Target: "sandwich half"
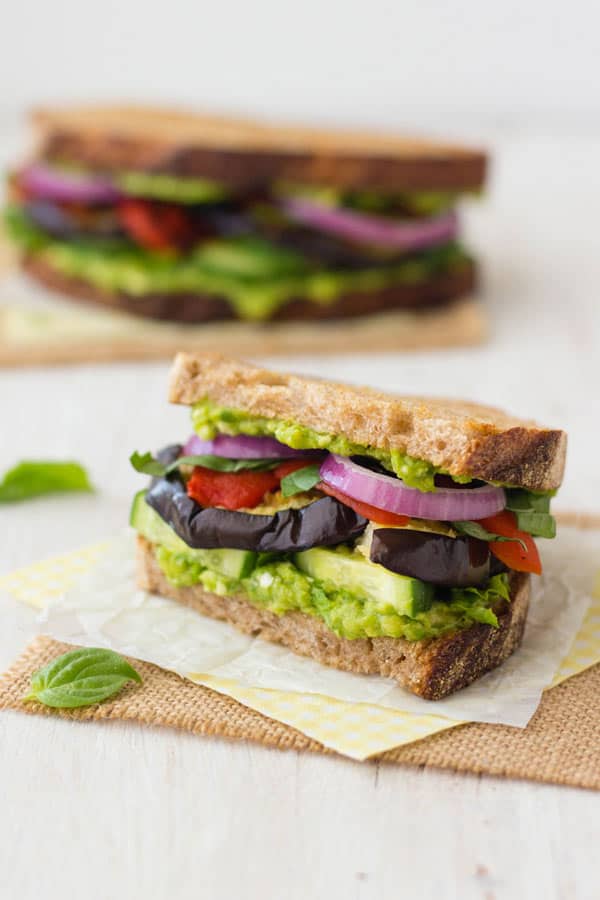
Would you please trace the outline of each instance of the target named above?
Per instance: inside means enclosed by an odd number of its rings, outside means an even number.
[[[542,571],[535,539],[556,535],[549,502],[562,481],[567,435],[477,404],[391,395],[370,389],[269,371],[216,355],[179,354],[171,374],[170,401],[191,406],[193,434],[184,444],[171,444],[156,455],[135,453],[130,459],[137,470],[153,477],[149,486],[135,495],[130,522],[138,533],[138,577],[140,586],[337,669],[390,677],[414,693],[433,701],[460,689],[503,662],[520,644],[528,610],[531,575]]]
[[[432,311],[471,295],[476,281],[475,263],[461,244],[456,206],[461,195],[482,190],[486,158],[481,151],[433,142],[358,132],[340,132],[279,126],[158,109],[86,107],[39,110],[33,119],[38,133],[36,153],[9,177],[8,229],[22,252],[22,266],[31,277],[63,295],[142,316],[188,323],[233,319],[253,321],[346,318],[393,310]]]

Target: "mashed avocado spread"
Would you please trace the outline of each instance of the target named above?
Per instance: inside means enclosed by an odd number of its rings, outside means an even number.
[[[220,433],[232,435],[244,434],[258,436],[270,436],[295,449],[323,449],[342,456],[370,456],[401,478],[407,486],[426,492],[435,490],[434,477],[441,470],[428,462],[415,458],[399,450],[393,449],[389,450],[358,444],[341,435],[335,435],[319,432],[294,422],[249,415],[242,411],[220,407],[206,398],[192,406],[192,421],[195,432],[203,439],[210,440]],[[463,483],[470,481],[469,477],[452,476],[456,482]]]
[[[292,298],[300,297],[319,304],[331,304],[342,294],[351,291],[375,291],[395,283],[418,284],[439,273],[460,269],[468,258],[456,244],[444,245],[405,259],[393,265],[359,270],[313,269],[301,255],[275,246],[260,238],[238,237],[210,240],[183,256],[152,253],[121,239],[102,240],[84,239],[59,240],[50,236],[35,225],[21,209],[10,207],[5,216],[10,235],[27,251],[48,262],[53,268],[67,276],[82,279],[109,293],[123,292],[135,296],[157,293],[202,293],[222,297],[230,303],[240,318],[251,320],[265,320]]]
[[[241,596],[258,606],[280,615],[296,611],[319,617],[338,636],[350,639],[381,637],[400,637],[414,641],[432,638],[468,627],[475,623],[498,624],[493,608],[501,599],[509,600],[508,582],[505,575],[494,576],[485,589],[470,588],[449,590],[449,600],[434,600],[428,610],[417,613],[414,618],[398,614],[391,605],[345,591],[330,583],[321,583],[300,571],[291,561],[284,559],[258,564],[248,576],[236,581],[202,565],[195,559],[183,553],[170,551],[162,545],[155,548],[157,560],[166,577],[176,586],[188,586],[200,584],[209,591],[222,596]]]
[[[217,181],[201,178],[182,178],[168,174],[137,171],[128,171],[115,174],[114,181],[125,194],[185,204],[212,203],[226,198],[230,193],[226,185]]]

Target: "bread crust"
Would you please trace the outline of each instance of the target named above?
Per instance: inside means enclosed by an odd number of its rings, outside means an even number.
[[[216,354],[179,353],[171,373],[169,396],[171,402],[190,405],[206,397],[218,404],[255,415],[295,422],[320,432],[342,435],[359,444],[385,449],[397,449],[441,468],[449,473],[536,490],[554,490],[560,485],[564,470],[567,436],[562,430],[542,428],[534,423],[512,417],[494,408],[453,400],[397,396],[368,388],[270,371]]]
[[[196,323],[236,319],[235,311],[225,297],[201,293],[185,294],[150,294],[138,296],[123,292],[109,293],[84,280],[63,274],[46,261],[33,254],[23,258],[22,267],[30,276],[47,287],[76,299],[148,318],[185,323]],[[459,272],[435,276],[419,284],[398,284],[375,291],[353,291],[342,294],[334,303],[321,304],[300,297],[291,298],[267,321],[314,320],[350,318],[396,309],[419,310],[439,307],[451,300],[469,293],[475,287],[476,273],[474,265],[467,263]]]
[[[476,190],[483,186],[487,158],[482,150],[411,137],[356,130],[332,130],[273,124],[246,119],[197,114],[181,110],[137,107],[90,107],[37,110],[33,117],[38,131],[40,156],[48,160],[70,161],[105,170],[143,170],[185,177],[205,177],[222,181],[237,187],[253,187],[276,179],[349,188],[377,188],[387,190]]]
[[[466,686],[503,662],[521,643],[530,598],[530,576],[520,573],[511,573],[511,603],[502,603],[498,613],[499,628],[478,624],[456,633],[429,640],[413,642],[400,638],[345,639],[337,636],[318,618],[297,611],[280,616],[257,606],[240,596],[221,597],[207,591],[199,585],[178,588],[169,582],[156,561],[153,545],[138,536],[137,573],[140,588],[168,597],[209,617],[227,621],[243,632],[288,647],[294,652],[334,668],[359,674],[378,675],[395,679],[401,686],[428,700],[440,699]]]

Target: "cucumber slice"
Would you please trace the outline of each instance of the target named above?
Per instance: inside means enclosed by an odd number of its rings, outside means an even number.
[[[141,535],[154,544],[160,545],[172,552],[179,553],[220,574],[232,579],[239,580],[249,575],[256,565],[257,554],[251,551],[232,549],[200,549],[192,548],[183,541],[173,530],[145,501],[146,490],[142,490],[135,495],[130,514],[130,525]]]
[[[224,273],[232,277],[251,280],[257,279],[261,280],[304,273],[307,268],[305,260],[298,254],[290,250],[280,248],[259,238],[249,237],[239,237],[226,240],[216,240],[203,244],[196,252],[195,259],[206,270]]]
[[[389,610],[398,614],[413,617],[430,608],[433,599],[434,591],[433,586],[419,580],[394,573],[364,558],[361,554],[325,548],[315,548],[295,554],[294,561],[298,568],[318,581],[367,599],[374,601],[381,611]]]

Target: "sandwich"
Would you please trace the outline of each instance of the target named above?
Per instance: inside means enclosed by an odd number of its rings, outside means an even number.
[[[21,250],[22,267],[31,278],[60,294],[136,315],[188,324],[219,320],[314,320],[347,318],[394,310],[433,311],[472,295],[476,281],[475,262],[461,244],[456,205],[463,195],[480,191],[484,181],[486,154],[463,147],[391,136],[286,127],[158,109],[89,107],[39,110],[33,118],[37,134],[36,152],[9,176],[8,231]]]
[[[130,522],[137,532],[139,585],[260,638],[277,643],[327,666],[356,673],[387,676],[420,697],[435,700],[461,689],[501,663],[520,645],[528,610],[531,576],[542,572],[536,539],[555,537],[556,528],[549,504],[562,479],[566,448],[566,433],[511,417],[495,409],[464,402],[396,396],[365,388],[273,372],[215,354],[178,354],[170,380],[170,401],[191,407],[192,435],[184,443],[170,444],[156,455],[135,452],[130,459],[136,470],[151,476],[151,483],[134,497]]]

